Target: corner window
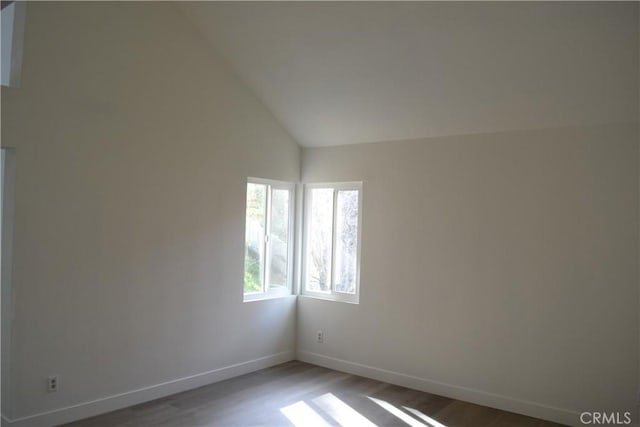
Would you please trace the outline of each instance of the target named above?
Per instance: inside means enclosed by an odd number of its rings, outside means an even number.
[[[253,178],[249,178],[247,183],[246,204],[244,283],[244,301],[287,295],[291,293],[291,284],[293,273],[293,209],[294,185],[290,183]]]
[[[305,189],[305,215],[303,277],[303,294],[336,300],[357,303],[359,299],[359,273],[362,197],[362,183],[336,183],[332,184],[308,184]]]

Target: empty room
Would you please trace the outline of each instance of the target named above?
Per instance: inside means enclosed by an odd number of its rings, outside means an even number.
[[[2,1],[1,176],[1,387],[2,427],[177,427],[306,426],[525,427],[640,425],[640,2],[254,2]]]

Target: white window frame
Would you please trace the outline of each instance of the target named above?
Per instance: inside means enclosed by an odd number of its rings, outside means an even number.
[[[301,258],[301,294],[307,296],[322,299],[358,304],[360,295],[360,268],[362,244],[361,245],[362,229],[363,182],[335,182],[333,183],[309,183],[304,185],[304,214],[303,239]],[[314,189],[333,189],[332,247],[330,281],[331,292],[320,292],[309,290],[306,285],[307,247],[307,241],[309,234],[311,207],[310,205],[311,201],[310,192]],[[334,267],[335,257],[337,194],[343,190],[358,191],[358,219],[357,240],[355,294],[334,291]]]
[[[252,177],[248,177],[245,186],[245,233],[243,239],[243,248],[246,243],[246,200],[247,184],[267,185],[265,227],[265,252],[263,274],[263,291],[259,292],[244,292],[244,281],[245,259],[246,253],[243,252],[243,272],[242,279],[243,299],[245,302],[252,301],[290,296],[292,293],[292,288],[294,269],[294,246],[295,238],[294,234],[295,226],[295,184],[290,182],[281,181]],[[270,268],[271,240],[269,236],[270,232],[271,214],[271,195],[272,189],[285,190],[289,191],[289,220],[287,248],[287,283],[285,287],[280,287],[270,290],[268,281],[270,272]]]

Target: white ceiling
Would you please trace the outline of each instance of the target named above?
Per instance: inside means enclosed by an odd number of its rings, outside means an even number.
[[[284,2],[243,3],[197,2],[180,4],[182,10],[302,146],[320,146],[420,138],[425,137],[638,120],[639,3],[516,3]]]

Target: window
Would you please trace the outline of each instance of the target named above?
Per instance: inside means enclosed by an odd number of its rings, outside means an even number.
[[[359,273],[362,187],[362,183],[337,183],[335,184],[311,184],[306,186],[305,195],[305,229],[304,236],[303,293],[307,295],[357,303],[359,298]]]
[[[19,87],[22,62],[26,8],[25,2],[21,1],[3,1],[1,2],[0,13],[1,23],[0,28],[1,32],[0,43],[0,82],[2,86]]]
[[[292,258],[293,250],[293,194],[294,184],[253,178],[249,178],[247,184],[246,205],[244,285],[244,299],[249,300],[270,297],[283,296],[291,293],[291,284],[293,273],[293,262]]]

